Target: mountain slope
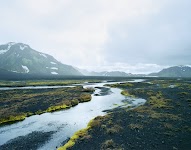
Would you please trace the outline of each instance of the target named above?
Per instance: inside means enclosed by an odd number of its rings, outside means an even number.
[[[108,71],[98,72],[92,71],[88,71],[84,69],[83,69],[75,68],[84,75],[87,76],[108,76],[121,77],[125,77],[133,75],[131,74],[130,74],[120,71]]]
[[[116,77],[143,77],[147,75],[143,74],[136,74],[128,73],[121,71],[106,71],[98,72],[92,71],[88,71],[84,69],[83,69],[75,68],[84,75],[87,76],[101,76]]]
[[[21,43],[15,43],[11,42],[9,43],[4,45],[0,45],[0,68],[10,71],[20,73],[36,74],[55,75],[82,75],[82,74],[71,66],[63,64],[58,61],[53,57],[47,54],[41,53],[35,50],[34,50],[28,45]]]
[[[187,66],[174,66],[172,67],[171,67],[164,69],[157,73],[154,73],[150,74],[151,76],[166,77],[191,77],[191,67]]]

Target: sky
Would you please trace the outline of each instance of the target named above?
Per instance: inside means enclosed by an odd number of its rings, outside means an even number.
[[[53,56],[62,63],[72,65],[79,68],[94,71],[112,71],[116,70],[134,73],[145,73],[156,72],[167,67],[177,65],[191,65],[191,17],[190,0],[0,0],[0,44],[4,44],[10,42],[19,42],[27,44],[34,49],[41,52],[49,54]]]

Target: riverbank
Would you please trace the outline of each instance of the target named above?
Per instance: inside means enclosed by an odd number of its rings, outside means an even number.
[[[81,103],[86,102],[91,100],[91,95],[94,91],[94,89],[85,89],[81,86],[77,86],[75,87],[65,87],[57,89],[28,89],[16,90],[18,89],[12,90],[0,90],[0,125],[15,123],[15,122],[24,120],[27,117],[48,112],[52,112],[64,109],[68,109]]]
[[[147,99],[147,102],[142,106],[130,110],[126,108],[119,108],[111,110],[109,114],[103,117],[96,117],[93,121],[93,126],[89,126],[85,133],[78,136],[77,136],[74,141],[72,137],[65,146],[66,147],[59,148],[64,150],[67,146],[67,150],[95,150],[116,149],[121,150],[130,149],[141,150],[139,149],[152,150],[169,149],[176,150],[180,149],[189,150],[191,143],[191,122],[190,118],[191,112],[191,84],[183,80],[162,80],[152,79],[144,82],[136,83],[129,83],[115,84],[110,86],[120,88],[124,90],[123,94],[128,96],[131,95],[142,98]],[[72,141],[72,145],[68,146]]]
[[[39,149],[37,150],[54,149],[64,144],[67,139],[72,136],[75,132],[86,127],[89,121],[97,116],[102,116],[106,114],[105,110],[109,110],[125,104],[121,101],[126,98],[120,94],[121,90],[117,88],[111,88],[103,86],[107,83],[109,84],[113,84],[117,82],[107,82],[105,81],[101,83],[93,83],[89,84],[89,83],[82,84],[83,88],[95,89],[94,94],[91,94],[92,100],[86,103],[80,103],[75,107],[70,108],[72,109],[62,110],[51,113],[44,113],[40,115],[35,115],[27,118],[23,121],[6,126],[0,126],[0,149],[2,148],[7,149],[5,148],[12,149],[18,149],[21,147],[33,147],[34,144]],[[52,138],[46,139],[47,138],[41,139],[33,140],[32,136],[34,135],[33,132],[46,133],[46,137],[47,136]],[[137,105],[136,102],[143,103],[146,101],[145,100],[135,99],[133,100],[129,100],[133,105]],[[19,143],[19,145],[15,145],[15,141]],[[25,141],[21,140],[25,138]]]
[[[92,80],[82,79],[80,80],[32,80],[16,81],[10,81],[0,80],[0,88],[3,87],[18,87],[35,86],[65,86],[75,84],[83,84],[85,82],[96,83],[102,81],[100,80]]]

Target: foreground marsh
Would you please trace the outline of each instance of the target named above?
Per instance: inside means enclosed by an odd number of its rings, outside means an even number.
[[[75,132],[81,129],[85,128],[89,121],[97,116],[101,116],[107,113],[103,110],[107,110],[118,107],[125,104],[121,101],[125,100],[128,101],[128,105],[136,106],[141,104],[146,101],[142,99],[126,99],[121,93],[121,89],[106,87],[104,86],[105,82],[103,83],[86,83],[81,85],[77,85],[79,89],[83,89],[83,92],[88,93],[89,89],[96,89],[92,95],[91,93],[92,100],[86,103],[79,103],[76,107],[72,107],[69,109],[62,110],[50,113],[44,113],[40,115],[35,115],[28,117],[23,121],[9,125],[4,126],[0,127],[0,149],[6,150],[7,149],[13,149],[17,150],[23,149],[27,149],[29,146],[32,149],[44,150],[51,149],[55,149],[60,146],[66,143],[68,138],[72,136]],[[42,138],[38,140],[34,140],[32,132],[39,134]],[[71,88],[52,89],[56,91],[67,89],[75,89],[71,87]],[[86,101],[88,97],[84,96],[83,101]],[[113,84],[111,81],[107,84]],[[53,98],[60,97],[59,96],[51,97]],[[97,125],[94,123],[90,125]],[[17,145],[14,143],[20,143]],[[45,89],[47,90],[51,90],[51,89]],[[44,89],[40,89],[41,90],[46,90]]]
[[[94,150],[117,149],[121,150],[130,149],[141,150],[139,149],[150,150],[171,149],[175,150],[180,149],[189,150],[191,143],[191,122],[190,118],[191,112],[191,84],[184,80],[178,80],[174,79],[166,80],[151,80],[153,79],[140,83],[128,83],[114,84],[110,87],[118,87],[125,91],[121,93],[128,96],[132,95],[146,99],[148,101],[143,105],[131,110],[123,107],[121,108],[110,110],[108,115],[103,117],[95,118],[93,121],[96,125],[86,132],[85,136],[90,138],[84,138],[84,136],[79,137],[75,139],[75,143],[70,147],[66,150]],[[177,85],[172,87],[171,85]]]
[[[50,112],[57,111],[63,109],[67,109],[73,106],[78,105],[78,103],[90,101],[91,99],[91,94],[93,93],[93,89],[85,89],[81,86],[77,86],[75,87],[69,87],[54,89],[32,89],[16,90],[18,89],[12,90],[0,90],[0,124],[11,123],[18,121],[24,120],[27,116],[30,116],[36,114],[41,114],[46,112]]]

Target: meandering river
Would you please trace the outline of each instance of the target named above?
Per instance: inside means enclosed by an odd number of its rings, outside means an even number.
[[[25,145],[36,144],[36,149],[41,150],[54,150],[63,144],[63,141],[67,140],[70,137],[77,131],[81,129],[86,127],[89,121],[97,116],[104,115],[106,114],[104,110],[112,109],[116,107],[122,106],[125,104],[121,101],[127,100],[128,102],[127,106],[137,106],[145,103],[145,99],[136,98],[132,98],[123,96],[120,89],[107,87],[103,86],[107,83],[94,83],[90,84],[83,84],[83,88],[89,87],[93,87],[96,89],[92,96],[91,102],[81,103],[74,107],[67,110],[64,110],[52,113],[46,113],[39,115],[35,115],[27,118],[23,121],[9,125],[4,126],[0,127],[0,149],[5,149],[6,146],[10,148],[11,145],[16,146],[13,144],[21,144],[24,142]],[[36,133],[37,137],[42,138],[40,143],[32,143],[31,140],[35,140],[31,137],[32,133]],[[41,137],[41,133],[47,133],[45,138]],[[113,84],[118,82],[109,82],[106,84]],[[143,80],[136,80],[132,82],[140,82]],[[64,88],[60,86],[56,88]],[[6,88],[6,90],[12,90],[7,88]],[[38,87],[41,88],[43,87]]]

